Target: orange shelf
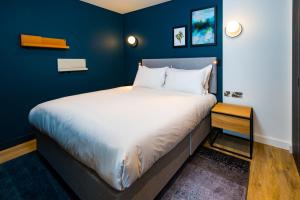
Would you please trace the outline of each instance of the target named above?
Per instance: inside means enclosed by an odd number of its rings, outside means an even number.
[[[48,48],[65,49],[69,49],[69,47],[64,39],[48,38],[39,36],[27,35],[21,34],[21,46],[24,47],[29,47],[44,48]]]

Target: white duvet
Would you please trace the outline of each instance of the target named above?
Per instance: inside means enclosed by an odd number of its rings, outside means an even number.
[[[75,158],[93,170],[104,180],[115,189],[120,190],[127,188],[136,180],[140,177],[160,158],[167,153],[181,141],[209,112],[211,108],[215,103],[216,99],[214,95],[194,95],[162,90],[155,90],[144,88],[121,87],[113,89],[67,97],[43,103],[32,109],[29,115],[29,121],[37,128],[41,131],[47,134],[56,141],[68,152]]]

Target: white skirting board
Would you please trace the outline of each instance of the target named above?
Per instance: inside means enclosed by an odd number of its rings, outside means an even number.
[[[287,150],[291,153],[292,153],[292,144],[287,141],[280,140],[275,138],[267,137],[260,134],[255,134],[254,132],[254,141],[260,143],[265,144],[276,147]],[[241,137],[245,137],[244,135],[229,131],[225,130],[223,131],[226,133],[235,136]]]
[[[258,134],[254,134],[254,140],[257,142],[269,145],[283,149],[288,150],[291,154],[292,152],[292,147],[290,142],[282,140],[276,138],[266,137],[262,135]]]

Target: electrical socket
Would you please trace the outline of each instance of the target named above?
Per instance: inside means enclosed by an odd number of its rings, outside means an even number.
[[[224,94],[225,97],[242,98],[243,96],[243,92],[237,92],[229,91],[225,91]]]
[[[225,95],[223,96],[230,97],[231,92],[229,91],[225,91],[224,94]]]
[[[233,92],[232,95],[232,97],[237,98],[242,98],[243,96],[243,92]]]

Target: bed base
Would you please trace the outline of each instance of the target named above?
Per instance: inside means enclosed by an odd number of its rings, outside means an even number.
[[[121,200],[126,199],[137,199],[150,200],[155,198],[168,182],[196,149],[208,134],[210,131],[210,117],[206,117],[195,129],[172,150],[160,159],[140,178],[127,189],[123,191],[118,191],[114,189],[101,179],[95,172],[79,162],[63,149],[53,140],[43,133],[38,132],[37,137],[38,151],[50,164],[76,194],[80,199],[95,200],[103,199],[107,200],[114,199]]]

